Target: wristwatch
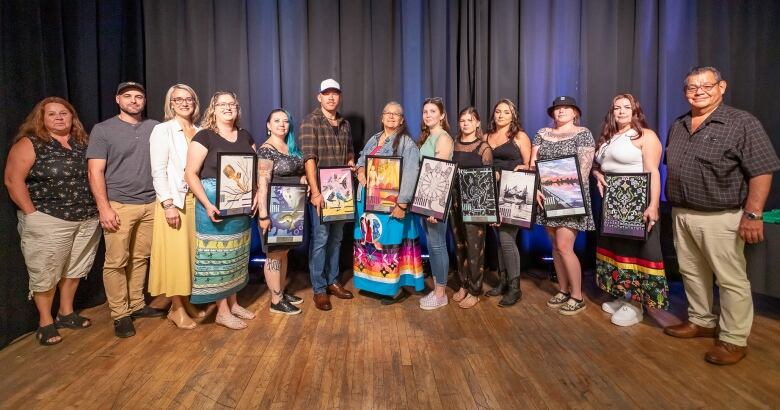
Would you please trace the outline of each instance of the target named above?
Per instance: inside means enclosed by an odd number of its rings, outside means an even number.
[[[744,216],[749,220],[762,220],[763,216],[761,212],[757,212],[743,211]]]

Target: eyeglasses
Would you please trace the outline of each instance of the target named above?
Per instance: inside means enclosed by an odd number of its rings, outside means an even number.
[[[194,103],[195,99],[191,97],[181,98],[183,97],[176,97],[171,99],[171,101],[175,104],[180,105],[186,102],[186,103],[190,104]]]
[[[385,116],[397,118],[399,118],[403,115],[401,113],[389,112],[383,112],[382,114]]]
[[[709,94],[709,92],[719,84],[719,82],[715,84],[703,84],[699,86],[691,85],[685,86],[684,89],[687,94],[694,94],[700,89],[706,93]]]
[[[239,107],[239,104],[234,102],[228,103],[223,103],[225,102],[221,103],[217,103],[216,102],[215,107],[220,108],[235,108]]]

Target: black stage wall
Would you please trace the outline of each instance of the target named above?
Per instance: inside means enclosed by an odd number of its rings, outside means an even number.
[[[771,73],[779,65],[780,1],[537,0],[533,1],[362,0],[272,0],[124,1],[120,0],[40,1],[0,1],[0,77],[2,166],[16,129],[36,102],[49,94],[63,96],[74,104],[87,128],[117,113],[113,97],[116,83],[126,80],[144,81],[148,88],[148,116],[161,120],[164,92],[176,81],[193,85],[204,103],[215,90],[236,90],[242,103],[244,125],[260,141],[264,135],[266,114],[279,105],[290,110],[297,120],[315,107],[317,86],[325,77],[339,78],[343,88],[343,112],[352,122],[357,149],[366,137],[379,128],[378,115],[385,101],[401,101],[413,130],[419,128],[421,100],[431,95],[445,98],[452,126],[458,109],[473,103],[487,122],[493,102],[504,97],[516,101],[528,134],[549,123],[544,110],[556,94],[576,96],[584,112],[583,123],[596,133],[614,93],[633,92],[642,103],[651,125],[663,138],[673,119],[687,110],[681,87],[685,72],[693,65],[716,65],[729,82],[726,102],[756,114],[771,135],[776,148],[780,147],[779,83]],[[0,255],[4,265],[0,296],[0,347],[36,326],[34,305],[26,299],[27,278],[18,243],[15,210],[2,187],[5,201],[0,212],[0,234],[5,240]],[[82,306],[103,302],[100,259],[78,294]],[[780,182],[776,178],[768,207],[780,207]],[[526,251],[545,237],[535,234],[521,238]]]

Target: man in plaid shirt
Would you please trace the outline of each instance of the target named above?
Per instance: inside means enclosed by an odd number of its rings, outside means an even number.
[[[763,241],[762,211],[770,190],[772,173],[780,168],[780,163],[768,136],[759,121],[749,113],[722,103],[727,84],[717,69],[712,67],[698,67],[691,70],[686,77],[684,89],[691,111],[677,119],[669,131],[666,150],[667,176],[666,195],[673,208],[674,242],[688,302],[688,322],[664,328],[666,334],[681,338],[716,337],[715,345],[706,353],[705,360],[711,363],[724,365],[737,363],[746,355],[747,341],[753,321],[753,304],[744,255],[744,244]],[[713,313],[713,271],[720,289],[720,318]]]
[[[309,271],[314,294],[314,301],[317,308],[325,311],[333,309],[328,295],[332,294],[341,299],[353,299],[352,293],[341,286],[338,281],[340,272],[339,263],[340,250],[345,222],[320,223],[319,213],[324,202],[317,181],[317,166],[344,166],[355,167],[350,124],[337,111],[341,97],[340,84],[331,78],[321,82],[318,98],[320,106],[304,118],[300,127],[300,142],[307,179],[311,192],[309,213],[311,217],[311,232],[309,258]]]

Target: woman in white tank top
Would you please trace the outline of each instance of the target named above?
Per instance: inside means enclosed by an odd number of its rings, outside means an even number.
[[[646,307],[649,313],[668,309],[668,287],[665,275],[658,227],[660,192],[661,187],[659,169],[662,147],[657,135],[648,128],[640,105],[631,94],[621,94],[613,98],[610,108],[604,120],[596,151],[595,162],[600,166],[594,167],[593,175],[597,179],[599,191],[603,197],[606,187],[604,173],[650,173],[650,202],[642,216],[650,231],[647,241],[626,239],[600,235],[597,248],[597,265],[596,276],[599,287],[618,299],[603,304],[602,309],[611,315],[611,323],[620,326],[630,326],[642,321],[643,315],[642,305]]]

